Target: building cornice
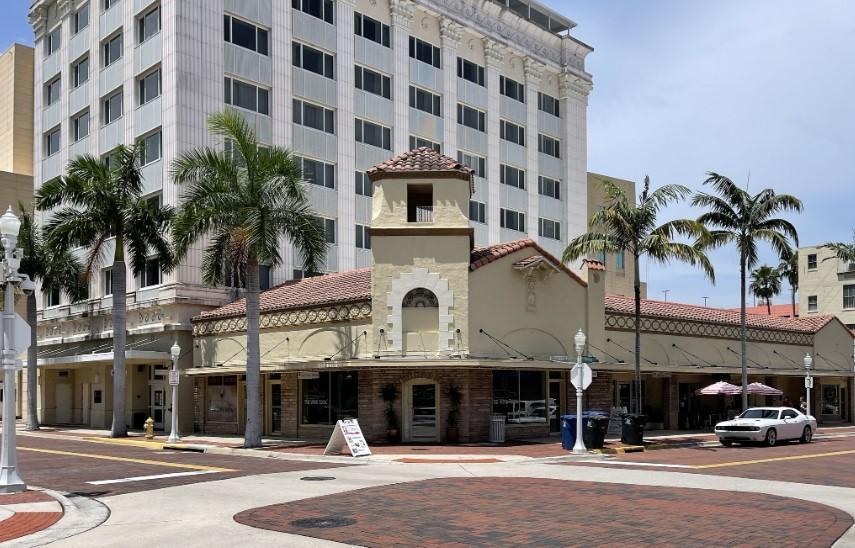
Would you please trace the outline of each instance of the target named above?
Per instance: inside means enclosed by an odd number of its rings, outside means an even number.
[[[42,38],[46,29],[47,19],[47,7],[42,3],[33,5],[28,14],[28,21],[33,29],[35,36],[35,40],[37,41]]]
[[[370,301],[356,301],[356,302],[336,304],[318,307],[265,312],[260,315],[259,322],[260,329],[295,327],[318,324],[359,320],[366,320],[371,318],[372,308]],[[200,319],[194,321],[193,336],[203,336],[246,331],[246,316],[235,316],[222,318]]]

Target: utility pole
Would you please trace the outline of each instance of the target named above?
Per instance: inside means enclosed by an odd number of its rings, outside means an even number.
[[[668,294],[671,291],[666,289],[667,290],[662,290],[662,292],[664,295],[664,301],[667,302]]]
[[[704,300],[704,307],[707,307],[707,301],[709,298],[708,296],[704,296],[702,297]]]

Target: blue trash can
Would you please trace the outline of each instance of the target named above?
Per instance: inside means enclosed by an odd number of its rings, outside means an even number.
[[[561,425],[562,449],[571,450],[575,444],[576,438],[576,414],[566,415],[561,416]]]
[[[598,439],[603,441],[608,423],[608,416],[598,411],[583,411],[582,417],[583,423],[583,438],[588,448],[602,448],[604,442],[600,441],[598,442],[593,439],[589,439],[593,432],[585,432],[586,428],[593,430],[598,427],[602,428],[602,436]],[[576,414],[561,415],[562,448],[572,450],[576,441]],[[596,425],[588,419],[595,419]],[[605,419],[605,425],[601,424],[604,417]]]

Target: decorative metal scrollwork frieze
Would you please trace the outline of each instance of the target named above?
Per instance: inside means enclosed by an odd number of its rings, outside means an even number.
[[[370,302],[361,302],[327,307],[273,312],[262,314],[259,320],[259,324],[262,329],[286,327],[353,320],[366,319],[371,317],[372,310]],[[195,322],[193,332],[195,336],[202,336],[222,333],[246,331],[246,317],[235,317]]]

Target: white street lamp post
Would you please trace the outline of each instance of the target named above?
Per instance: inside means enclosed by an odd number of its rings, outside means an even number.
[[[170,383],[172,386],[172,402],[171,425],[171,432],[167,441],[170,443],[175,443],[181,441],[178,432],[178,383],[179,379],[178,362],[181,350],[176,340],[170,350],[172,361],[172,369],[170,377]]]
[[[17,239],[21,224],[10,208],[0,218],[0,236],[4,250],[3,259],[0,263],[0,281],[4,288],[4,305],[2,317],[2,367],[4,375],[4,392],[2,426],[2,447],[0,447],[0,493],[11,493],[25,491],[27,487],[17,470],[16,438],[16,390],[15,373],[20,369],[17,358],[18,354],[26,349],[15,349],[15,326],[17,317],[14,308],[14,299],[15,287],[20,284],[25,291],[33,291],[34,287],[28,276],[18,273],[22,255],[21,250],[16,249]]]
[[[811,376],[810,368],[811,368],[813,359],[809,353],[807,353],[803,360],[806,371],[805,379],[806,399],[806,415],[809,416],[811,415],[811,390],[813,387],[813,380]]]
[[[576,353],[577,351],[577,362],[574,368],[577,372],[574,376],[574,381],[573,383],[576,388],[576,406],[577,410],[576,425],[576,438],[574,446],[572,450],[573,453],[586,453],[587,449],[584,443],[582,423],[583,421],[583,405],[582,400],[583,392],[585,387],[584,372],[585,367],[582,363],[582,353],[586,340],[586,336],[580,328],[574,338]]]

